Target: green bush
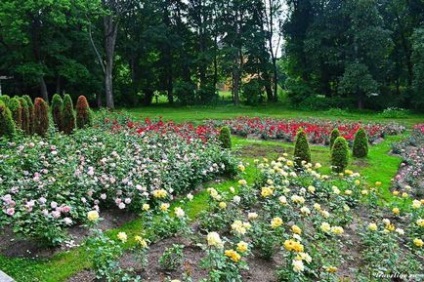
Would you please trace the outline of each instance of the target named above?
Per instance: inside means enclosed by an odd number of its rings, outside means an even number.
[[[19,99],[16,97],[12,97],[14,98],[11,98],[8,106],[12,114],[12,117],[14,121],[17,128],[21,128],[22,126],[22,108]]]
[[[356,133],[354,139],[352,151],[352,155],[357,158],[363,158],[367,156],[368,154],[368,141],[366,133],[364,129],[360,128]]]
[[[301,168],[302,166],[302,161],[309,163],[311,162],[311,154],[306,134],[302,129],[298,131],[296,138],[294,152],[294,160],[297,168]]]
[[[336,128],[334,129],[333,129],[330,135],[330,139],[329,143],[330,149],[330,151],[332,147],[336,138],[340,136],[340,133],[338,129]]]
[[[63,130],[62,119],[62,114],[63,102],[62,97],[58,94],[54,94],[52,100],[51,108],[53,121],[54,125],[59,132]]]
[[[29,95],[25,95],[21,98],[23,98],[26,100],[28,107],[29,117],[28,132],[29,134],[33,134],[34,132],[34,105],[32,100],[30,96]]]
[[[24,132],[29,135],[30,133],[30,127],[29,129],[30,123],[30,118],[29,107],[27,101],[22,97],[20,97],[19,100],[21,104],[22,108],[22,122],[21,127]]]
[[[48,106],[46,102],[41,98],[37,98],[35,99],[34,108],[34,118],[33,123],[34,129],[34,133],[37,134],[42,137],[45,137],[47,133],[49,125],[48,108]]]
[[[63,129],[62,131],[66,134],[71,134],[75,128],[75,122],[76,124],[75,118],[75,114],[73,108],[73,103],[70,95],[65,93],[63,101],[62,116],[62,121]]]
[[[231,149],[232,146],[231,141],[231,133],[229,128],[227,127],[222,127],[219,134],[219,140],[221,143],[222,148]]]
[[[349,149],[348,144],[345,138],[340,136],[341,137],[337,137],[335,141],[331,150],[331,162],[332,170],[339,173],[344,171],[348,164],[349,158]]]
[[[7,106],[9,106],[10,98],[8,95],[4,95],[0,96],[0,101],[3,101],[5,106],[9,107]]]
[[[89,105],[85,96],[81,95],[80,97],[79,95],[76,105],[76,122],[77,128],[83,128],[91,125],[91,113]]]
[[[2,101],[0,101],[0,138],[4,137],[10,139],[14,138],[15,132],[15,125],[13,121],[12,114],[8,107],[6,107],[5,103]]]

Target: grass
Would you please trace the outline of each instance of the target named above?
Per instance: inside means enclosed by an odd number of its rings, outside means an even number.
[[[252,116],[282,118],[315,118],[336,119],[340,117],[329,115],[325,112],[299,111],[284,109],[277,105],[273,105],[259,108],[242,106],[238,107],[231,106],[214,108],[200,107],[193,107],[177,108],[161,106],[133,109],[128,111],[139,119],[147,117],[154,118],[160,116],[167,120],[173,120],[178,122],[191,121],[198,122],[205,119],[226,119],[239,116]],[[90,254],[83,247],[79,247],[68,252],[58,254],[48,260],[38,259],[7,258],[0,255],[0,268],[18,281],[64,281],[75,273],[91,266]],[[388,155],[391,143],[399,141],[408,135],[404,134],[399,136],[389,136],[381,144],[371,147],[369,155],[365,160],[351,160],[349,168],[364,175],[370,185],[378,181],[382,182],[380,193],[387,204],[395,204],[399,206],[404,206],[409,202],[392,196],[389,189],[391,184],[390,180],[394,177],[401,162],[400,158]],[[250,183],[255,177],[255,169],[252,161],[256,158],[266,157],[270,159],[276,158],[286,151],[291,156],[295,145],[276,141],[252,140],[233,136],[232,142],[234,150],[240,153],[240,160],[245,163],[249,163],[243,176]],[[174,205],[181,205],[190,217],[194,218],[203,210],[207,195],[204,189],[195,195],[195,198],[190,202],[179,203],[177,200]],[[320,162],[323,166],[321,173],[330,173],[329,164],[329,151],[327,147],[321,146],[311,146],[313,162]],[[121,231],[125,231],[131,236],[139,233],[143,227],[142,219],[137,219],[124,225],[118,229],[110,230],[106,233],[112,238],[116,238],[116,234]],[[372,113],[350,113],[342,119],[359,120],[364,122],[373,121],[385,122],[389,121]],[[227,179],[219,182],[205,183],[205,187],[213,187],[220,191],[229,191],[230,187],[237,187],[237,179]],[[424,120],[422,115],[410,115],[398,121],[409,126]]]

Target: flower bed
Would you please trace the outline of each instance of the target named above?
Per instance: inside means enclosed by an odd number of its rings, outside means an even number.
[[[122,277],[123,273],[129,277],[138,275],[141,280],[155,268],[157,277],[167,277],[165,281],[192,281],[247,281],[253,277],[254,281],[338,281],[343,278],[352,281],[391,281],[391,277],[399,275],[420,281],[424,259],[424,200],[415,200],[402,208],[392,205],[382,209],[380,196],[381,182],[371,186],[364,185],[364,179],[358,174],[347,170],[344,174],[328,176],[319,172],[320,165],[306,164],[303,173],[296,172],[291,161],[283,157],[276,161],[256,161],[257,177],[252,185],[241,178],[238,189],[230,188],[229,192],[220,192],[212,187],[207,189],[209,198],[194,230],[189,228],[186,215],[180,207],[173,208],[175,216],[171,216],[167,198],[160,199],[155,210],[147,209],[142,214],[145,225],[151,228],[140,235],[130,237],[122,233],[117,234],[116,240],[132,245],[130,253],[137,261],[135,269],[127,270],[121,268],[115,263],[123,253],[114,241],[101,245],[95,259],[100,261],[106,258],[104,252],[118,249],[117,255],[107,258],[107,262],[94,268],[101,277]],[[157,250],[156,243],[148,244],[166,236],[172,236],[178,244],[166,248],[159,260],[161,266],[157,267],[157,261],[149,261],[149,248]],[[260,272],[264,266],[267,271],[266,279],[251,272],[249,268]],[[192,256],[194,250],[199,261],[193,262],[184,255],[189,249]],[[94,239],[95,246],[104,241],[102,233]],[[244,171],[244,165],[239,165],[239,170]],[[160,219],[152,217],[152,213],[157,215]],[[268,273],[274,269],[274,276]]]
[[[20,143],[2,143],[0,157],[0,203],[1,207],[0,222],[2,228],[8,225],[12,226],[15,232],[26,237],[40,239],[45,243],[55,245],[60,243],[64,237],[62,228],[83,221],[87,211],[115,206],[124,209],[139,211],[145,203],[154,204],[151,196],[160,191],[169,197],[189,191],[201,182],[213,179],[220,175],[233,173],[235,165],[232,157],[213,140],[208,142],[199,135],[190,137],[189,143],[186,135],[182,137],[181,132],[167,131],[162,126],[160,131],[147,130],[134,134],[133,130],[124,128],[119,129],[115,126],[112,134],[104,130],[104,126],[75,132],[72,136],[54,135],[47,139],[41,139],[36,137],[26,138]]]
[[[349,141],[353,141],[356,132],[361,127],[365,129],[370,143],[375,142],[386,135],[393,135],[398,134],[404,131],[405,127],[399,125],[394,123],[384,124],[370,123],[364,124],[357,122],[325,121],[317,120],[280,120],[269,118],[260,118],[241,117],[231,120],[226,120],[222,122],[215,122],[215,124],[224,124],[230,127],[233,133],[242,136],[252,135],[264,139],[281,139],[290,142],[294,141],[297,132],[301,127],[307,134],[310,142],[316,144],[329,144],[330,134],[333,129],[338,128],[341,135]]]

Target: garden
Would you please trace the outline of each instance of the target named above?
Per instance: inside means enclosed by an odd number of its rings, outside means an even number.
[[[323,281],[423,281],[424,274],[424,123],[387,120],[312,118],[294,118],[246,116],[240,115],[234,118],[174,121],[166,117],[132,115],[125,112],[101,110],[93,113],[82,95],[74,106],[71,97],[56,95],[50,107],[41,99],[32,100],[28,97],[0,98],[0,269],[18,281]]]

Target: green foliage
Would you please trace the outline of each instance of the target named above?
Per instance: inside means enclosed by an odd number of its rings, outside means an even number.
[[[384,108],[383,112],[379,113],[378,116],[384,118],[403,118],[407,117],[408,111],[402,108],[393,107],[389,107],[385,109]]]
[[[352,155],[355,157],[359,158],[363,158],[367,156],[368,154],[368,141],[366,133],[364,129],[360,128],[356,133],[355,136],[352,151]]]
[[[242,96],[246,99],[246,103],[249,105],[257,105],[264,101],[263,92],[263,86],[258,79],[251,79],[251,80],[243,85],[242,89],[243,91]]]
[[[34,105],[32,100],[30,96],[29,95],[25,95],[21,98],[25,99],[28,107],[29,120],[28,127],[28,134],[33,134],[34,132]]]
[[[336,139],[336,138],[340,136],[340,133],[338,129],[336,128],[334,129],[333,129],[330,135],[329,147],[330,149],[331,150],[333,146],[334,142]]]
[[[422,39],[424,38],[424,28],[415,28],[412,38],[412,45],[413,51],[412,56],[414,64],[413,69],[413,95],[412,99],[413,103],[412,107],[422,110],[424,109],[424,97],[423,93],[424,89],[424,44]]]
[[[337,137],[331,150],[331,162],[332,170],[339,173],[344,171],[348,164],[349,158],[349,149],[348,144],[345,138],[340,136],[341,137]]]
[[[178,100],[181,104],[182,105],[192,105],[196,103],[195,92],[195,86],[193,83],[189,82],[182,81],[178,81],[175,86],[174,89],[174,93],[178,99]]]
[[[30,133],[30,116],[29,107],[27,101],[22,97],[20,97],[19,100],[22,107],[22,122],[21,127],[25,134],[29,135]]]
[[[47,103],[41,98],[37,98],[35,99],[34,108],[34,118],[33,123],[34,129],[34,133],[42,137],[46,137],[47,131],[49,126],[48,107]]]
[[[182,265],[183,261],[183,251],[184,247],[183,245],[173,244],[172,247],[167,248],[159,259],[159,263],[162,269],[169,271],[172,271],[177,269]]]
[[[14,138],[15,132],[15,125],[12,116],[12,114],[8,107],[5,106],[4,102],[0,101],[0,138],[4,137],[10,139]]]
[[[52,102],[51,107],[53,122],[58,131],[62,131],[63,129],[62,121],[63,119],[62,114],[63,102],[62,97],[58,94],[54,94],[52,98]]]
[[[307,137],[306,133],[301,129],[297,134],[295,143],[294,154],[294,160],[296,164],[297,167],[300,168],[302,167],[302,162],[310,163],[311,161],[311,154]]]
[[[83,128],[87,126],[90,126],[92,121],[91,113],[89,105],[85,96],[81,95],[80,97],[79,95],[76,105],[76,124],[79,129]]]
[[[71,96],[69,94],[65,94],[64,97],[63,101],[62,114],[62,124],[63,126],[62,131],[66,134],[71,134],[75,128],[75,123],[76,123],[74,110],[73,108],[73,104]]]
[[[221,143],[222,148],[231,149],[232,146],[231,141],[231,133],[229,128],[227,127],[222,127],[219,134],[219,140]]]
[[[1,95],[0,97],[0,101],[3,101],[6,106],[8,106],[10,101],[10,97],[7,95]]]
[[[12,98],[11,98],[8,106],[12,114],[12,117],[14,121],[17,128],[21,128],[22,124],[22,108],[18,97],[14,97]]]

